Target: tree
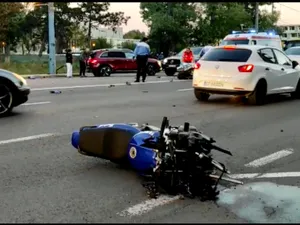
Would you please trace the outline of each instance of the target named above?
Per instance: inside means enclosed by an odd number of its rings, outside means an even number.
[[[130,41],[126,41],[122,43],[121,46],[122,48],[126,48],[129,49],[134,50],[136,45],[134,42]]]
[[[114,31],[116,27],[117,27],[123,24],[127,24],[127,22],[130,18],[131,17],[126,17],[123,12],[118,12],[110,13],[112,12],[107,12],[109,8],[110,4],[111,3],[105,2],[80,2],[76,8],[74,9],[76,14],[77,20],[81,22],[83,22],[84,26],[87,26],[87,42],[89,46],[87,47],[90,47],[91,40],[91,36],[92,28],[98,28],[100,25],[107,26],[111,27]]]
[[[15,46],[17,42],[18,42],[20,38],[22,33],[20,29],[19,29],[22,22],[24,18],[24,7],[22,3],[9,3],[11,2],[5,3],[4,2],[0,4],[0,36],[1,40],[5,43],[5,62],[9,63],[10,59],[10,52],[12,48],[12,46]]]
[[[126,39],[141,39],[146,36],[145,32],[142,32],[138,30],[131,30],[129,31],[123,35],[123,38]]]
[[[144,22],[150,27],[150,31],[149,36],[151,43],[150,43],[156,51],[163,51],[166,56],[170,50],[174,50],[177,44],[184,44],[188,42],[188,38],[189,34],[192,29],[192,25],[196,18],[195,7],[195,3],[179,2],[157,2],[153,3],[145,2],[140,3],[141,14]]]
[[[107,39],[105,38],[100,38],[102,37],[98,38],[94,41],[92,41],[93,45],[92,43],[92,48],[93,50],[98,49],[112,48],[113,46],[112,42],[111,41],[107,41]]]

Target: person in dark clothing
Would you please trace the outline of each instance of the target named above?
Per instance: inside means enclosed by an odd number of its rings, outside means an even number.
[[[140,78],[142,75],[142,81],[145,82],[147,73],[147,70],[146,72],[148,60],[150,53],[150,48],[148,44],[147,45],[148,39],[149,38],[144,37],[136,46],[135,51],[134,49],[134,54],[136,58],[137,68],[137,73],[135,82],[140,82]]]
[[[80,77],[85,77],[86,67],[88,56],[88,54],[86,50],[84,50],[81,54],[79,60],[80,72],[79,76],[80,74]]]
[[[72,76],[72,68],[73,58],[72,54],[71,49],[67,49],[66,54],[66,58],[67,74],[67,78],[71,78]]]

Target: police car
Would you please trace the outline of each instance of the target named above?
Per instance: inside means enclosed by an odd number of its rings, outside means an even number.
[[[257,32],[254,30],[249,30],[245,31],[232,31],[232,34],[227,35],[222,41],[220,44],[221,46],[230,45],[259,45],[270,46],[275,47],[281,50],[282,50],[282,43],[279,35],[276,35],[274,31],[264,32]]]
[[[199,100],[203,101],[207,101],[211,94],[239,95],[244,97],[244,99],[248,99],[250,103],[260,105],[265,103],[265,97],[270,94],[290,93],[294,98],[300,98],[300,67],[296,61],[292,61],[281,49],[272,46],[254,45],[228,45],[226,46],[220,46],[210,49],[195,65],[193,80],[193,85],[195,97]]]

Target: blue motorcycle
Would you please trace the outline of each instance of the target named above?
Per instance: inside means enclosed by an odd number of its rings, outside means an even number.
[[[218,194],[217,188],[219,181],[224,180],[236,184],[243,184],[242,182],[222,175],[230,173],[223,164],[216,161],[212,158],[211,150],[214,149],[232,156],[231,152],[214,145],[215,141],[187,123],[182,126],[170,126],[168,120],[165,116],[160,128],[146,124],[138,128],[138,124],[105,124],[94,126],[87,126],[83,127],[78,131],[74,131],[71,138],[72,145],[81,154],[109,160],[115,163],[128,165],[144,178],[144,186],[147,190],[148,196],[155,199],[160,193],[164,192],[168,194],[181,194],[193,198],[198,196],[203,200],[212,199],[216,199]]]

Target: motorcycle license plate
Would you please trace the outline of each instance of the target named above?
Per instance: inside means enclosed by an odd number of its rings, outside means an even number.
[[[221,81],[204,81],[203,84],[205,86],[219,87],[223,87],[224,85],[225,84]]]

